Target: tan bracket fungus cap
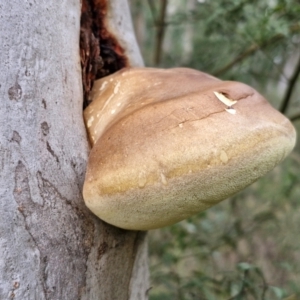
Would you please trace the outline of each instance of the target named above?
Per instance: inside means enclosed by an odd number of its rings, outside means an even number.
[[[92,94],[93,102],[85,111],[84,116],[87,128],[92,145],[83,192],[85,203],[93,213],[103,220],[118,227],[133,230],[146,230],[163,227],[175,223],[212,206],[243,189],[271,170],[289,154],[295,145],[296,135],[294,128],[287,118],[274,109],[262,96],[249,86],[238,82],[222,81],[207,74],[192,69],[178,68],[168,70],[147,68],[128,68],[95,82]]]

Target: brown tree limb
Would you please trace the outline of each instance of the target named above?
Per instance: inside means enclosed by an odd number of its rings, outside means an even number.
[[[158,66],[161,60],[162,52],[162,48],[165,31],[165,22],[166,12],[168,1],[166,0],[162,0],[161,3],[160,12],[158,17],[155,23],[156,23],[156,43],[154,55],[154,64]]]
[[[283,101],[280,108],[280,112],[285,113],[288,107],[292,94],[296,84],[298,78],[300,73],[300,55],[298,61],[290,80],[289,81],[289,82]]]

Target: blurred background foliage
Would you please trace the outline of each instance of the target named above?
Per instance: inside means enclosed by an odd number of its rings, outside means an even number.
[[[152,287],[149,292],[151,300],[228,299],[242,300],[247,299],[282,299],[291,300],[300,299],[300,146],[298,142],[294,151],[283,163],[266,176],[242,192],[212,208],[187,220],[170,227],[150,232],[150,258]],[[164,67],[184,66],[201,70],[227,80],[235,80],[247,83],[258,90],[269,99],[273,106],[280,110],[290,118],[299,133],[300,127],[300,0],[130,0],[136,35],[147,66]]]

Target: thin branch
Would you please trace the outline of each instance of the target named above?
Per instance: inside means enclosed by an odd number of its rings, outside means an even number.
[[[285,36],[281,34],[277,34],[268,40],[260,44],[254,44],[252,45],[242,53],[235,58],[229,63],[225,66],[213,73],[214,76],[219,76],[227,71],[232,68],[232,67],[246,58],[252,55],[257,51],[267,47],[283,39]]]
[[[289,81],[289,84],[286,91],[282,104],[280,108],[280,112],[285,113],[288,107],[292,94],[296,84],[298,78],[300,73],[300,55],[297,64],[291,77]]]
[[[297,114],[296,114],[290,117],[290,121],[293,122],[298,121],[296,120],[300,119],[300,113],[299,113]]]
[[[161,0],[160,14],[156,22],[157,29],[156,34],[156,45],[154,55],[154,64],[158,66],[161,60],[162,48],[165,30],[165,22],[166,12],[168,1],[166,0]]]
[[[232,67],[257,51],[267,47],[285,38],[286,37],[282,34],[276,34],[268,40],[259,44],[256,43],[252,45],[242,53],[235,58],[229,63],[225,66],[213,73],[213,75],[218,76],[219,76],[227,71],[232,68]],[[298,24],[294,24],[290,26],[290,34],[297,33],[299,33],[300,27]]]

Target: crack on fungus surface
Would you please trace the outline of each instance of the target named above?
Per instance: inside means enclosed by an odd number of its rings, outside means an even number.
[[[157,122],[154,123],[157,124],[161,122],[165,119],[171,116],[174,116],[174,118],[178,120],[179,123],[178,123],[174,126],[164,129],[163,131],[165,131],[176,128],[182,124],[184,124],[190,122],[200,121],[204,119],[208,118],[213,115],[217,114],[222,113],[225,111],[223,110],[219,110],[221,111],[212,112],[200,117],[200,116],[195,118],[191,118],[182,120],[182,121],[177,118],[179,117],[177,117],[173,115],[173,112],[163,118]]]

